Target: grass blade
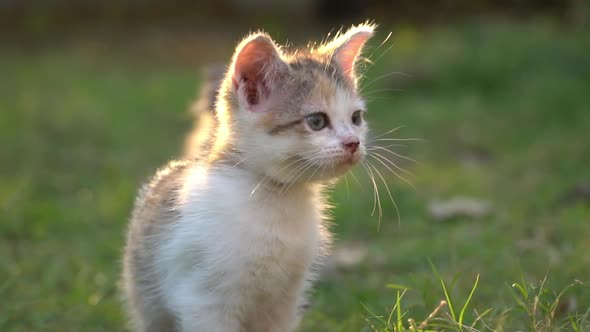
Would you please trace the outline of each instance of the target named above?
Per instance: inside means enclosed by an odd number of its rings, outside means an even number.
[[[402,331],[403,325],[401,311],[401,299],[404,295],[405,293],[405,289],[401,295],[400,297],[400,291],[397,291],[397,299],[396,303],[397,307],[397,331]]]
[[[451,316],[454,321],[456,321],[456,317],[451,299],[451,297],[448,291],[445,283],[444,280],[430,259],[428,259],[429,265],[430,265],[433,272],[439,280],[442,286],[446,301],[446,303],[448,306]]]
[[[387,288],[399,290],[405,291],[406,290],[411,290],[411,288],[407,286],[398,284],[394,284],[390,283],[386,285]]]
[[[466,301],[461,310],[459,317],[459,323],[461,327],[463,324],[463,322],[464,314],[467,308],[478,285],[479,279],[479,273],[476,278],[476,280],[472,289]]]
[[[448,292],[444,281],[442,277],[440,277],[440,280],[442,287],[451,316],[454,321],[457,321],[454,309],[452,303],[451,298],[449,292]]]

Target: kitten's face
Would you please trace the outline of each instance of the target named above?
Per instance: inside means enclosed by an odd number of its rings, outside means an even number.
[[[264,43],[261,51],[248,55],[246,67],[270,52],[271,60],[277,63],[265,64],[261,70],[268,70],[269,66],[275,66],[272,72],[260,76],[260,69],[255,69],[254,75],[246,69],[233,83],[234,108],[233,127],[235,146],[244,160],[243,164],[261,174],[282,183],[302,182],[328,180],[341,175],[363,160],[366,152],[365,148],[367,127],[364,117],[366,110],[365,102],[358,94],[352,70],[354,63],[339,63],[333,50],[329,57],[316,56],[310,52],[307,56],[283,56],[273,53],[277,49]],[[345,51],[355,53],[347,61],[355,61],[361,46],[370,35],[366,35],[362,42]]]
[[[239,112],[237,127],[239,134],[236,144],[244,156],[245,164],[250,166],[280,182],[312,181],[329,179],[343,174],[364,158],[367,127],[364,117],[365,105],[355,92],[348,87],[340,86],[324,73],[294,80],[281,98],[277,98],[267,105],[269,111],[261,112]],[[301,88],[308,84],[307,89]]]

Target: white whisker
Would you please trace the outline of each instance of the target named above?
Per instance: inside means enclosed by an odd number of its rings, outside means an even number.
[[[286,165],[282,165],[277,171],[279,172],[297,163],[306,160],[303,158],[298,156],[298,154],[292,154],[294,155],[289,155],[282,158],[277,162],[279,163],[285,161],[291,158],[296,157],[293,161]],[[270,177],[267,172],[267,174],[263,176],[261,180],[254,188],[249,195],[252,196],[257,191],[262,184],[264,184],[267,179],[270,179]],[[315,157],[320,155],[320,151],[316,151],[309,157]],[[289,176],[298,170],[302,165],[296,167],[296,169],[290,172],[287,176]],[[273,190],[274,190],[281,184],[277,184]],[[276,166],[272,166],[270,169],[272,170]]]
[[[379,213],[379,221],[378,228],[381,221],[382,215],[382,209],[378,187],[375,180],[374,175],[371,169],[363,162],[362,164],[363,166],[366,170],[373,184],[374,190],[374,201],[373,210],[371,214],[371,216],[373,216],[375,212],[376,205],[378,205]]]
[[[250,198],[251,197],[254,195],[257,190],[262,184],[267,177],[268,176],[264,176],[262,180],[254,187],[250,194]]]
[[[409,171],[399,166],[394,162],[385,156],[377,152],[373,151],[372,151],[368,153],[370,154],[369,155],[373,156],[374,158],[379,157],[387,162],[400,171],[413,177],[415,177],[415,175]]]
[[[349,186],[347,178],[347,174],[345,174],[344,177],[346,187],[347,195],[347,199],[350,200],[350,195]],[[332,165],[332,172],[334,171],[334,167]]]
[[[402,144],[391,144],[383,146],[378,146],[384,148],[397,147],[401,147],[408,148],[408,145]],[[368,148],[376,147],[379,145],[374,145]]]
[[[349,172],[354,181],[356,182],[358,186],[362,188],[362,187],[360,183],[354,173],[354,170],[350,170],[350,172]]]
[[[369,142],[374,141],[376,139],[384,136],[394,132],[404,127],[405,127],[405,125],[401,125],[386,132],[374,137],[369,140]]]
[[[289,177],[288,181],[286,181],[286,184],[279,193],[279,195],[281,195],[287,192],[289,188],[291,188],[294,183],[297,182],[300,177],[310,168],[315,165],[315,161],[313,159],[319,155],[321,153],[317,152],[311,157],[306,160],[304,164],[297,168],[292,172],[289,174],[294,173],[293,175]]]
[[[395,208],[398,220],[398,224],[401,223],[401,216],[397,205],[394,199],[393,200],[393,196],[391,193],[386,181],[377,168],[369,163],[368,162],[369,167],[371,167],[375,170],[385,186],[390,199],[393,204]],[[378,231],[379,229],[379,224],[378,226]]]
[[[415,163],[420,164],[415,159],[402,155],[387,149],[377,146],[373,146],[372,149],[382,150],[392,154],[396,156],[407,160]],[[375,151],[370,149],[367,150],[373,151]]]
[[[401,89],[386,88],[384,89],[372,90],[368,92],[363,92],[363,97],[367,98],[373,94],[381,92],[407,92],[407,90]]]
[[[425,142],[425,140],[424,139],[416,138],[380,138],[378,139],[373,139],[368,141],[368,143],[371,143],[379,141],[418,141]]]
[[[362,94],[364,90],[373,84],[380,80],[393,75],[400,75],[408,77],[411,77],[408,74],[400,72],[390,72],[390,73],[383,75],[380,76],[372,80],[368,83],[364,85],[363,86],[360,91],[360,94]]]
[[[254,195],[257,190],[266,180],[271,179],[269,178],[268,173],[263,176],[261,180],[253,189],[250,194],[250,197]],[[297,162],[301,162],[302,158],[296,158],[294,161],[289,164],[285,166],[283,166],[277,171],[280,171],[288,167]],[[279,162],[285,161],[289,159],[290,158],[296,157],[295,153],[294,155],[287,156],[279,160]],[[274,168],[274,166],[270,168]]]
[[[389,33],[385,39],[383,41],[377,48],[379,48],[383,46],[389,39],[392,35],[392,32],[389,32]]]
[[[396,172],[392,169],[385,163],[374,155],[371,155],[371,158],[372,157],[379,162],[384,166],[397,177],[406,183],[415,190],[416,190],[415,186],[408,180]]]

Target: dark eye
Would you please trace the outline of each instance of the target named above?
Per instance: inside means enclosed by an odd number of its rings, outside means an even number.
[[[324,113],[315,113],[309,115],[305,117],[305,120],[307,124],[312,130],[317,131],[321,130],[327,126],[328,124],[328,119],[326,114]]]
[[[353,124],[357,126],[360,126],[362,122],[362,111],[360,110],[358,110],[354,112],[351,119]]]

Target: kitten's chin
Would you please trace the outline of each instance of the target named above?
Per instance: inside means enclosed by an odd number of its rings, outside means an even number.
[[[355,159],[351,158],[340,162],[334,167],[334,171],[335,177],[339,177],[342,176],[352,169],[352,168],[360,163],[361,159],[362,158],[357,158]]]

